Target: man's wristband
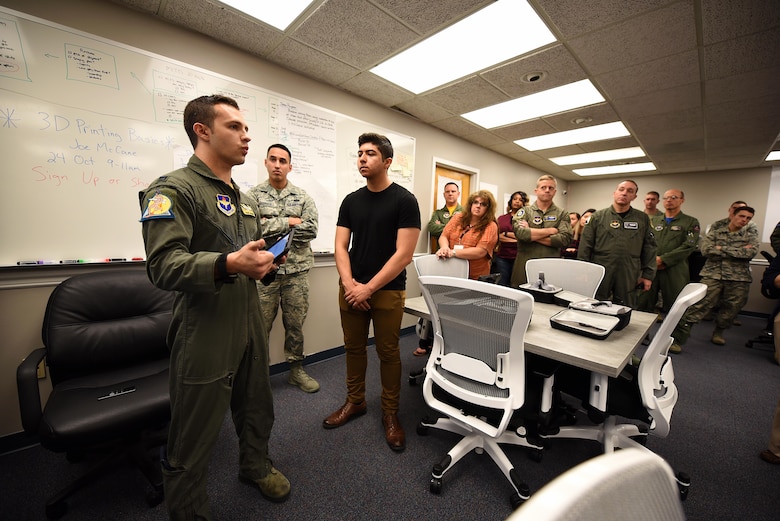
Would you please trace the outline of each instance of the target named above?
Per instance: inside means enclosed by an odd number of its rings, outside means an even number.
[[[228,252],[221,254],[217,259],[215,265],[215,280],[222,281],[222,282],[231,283],[237,278],[238,274],[229,274],[227,270],[227,260]]]

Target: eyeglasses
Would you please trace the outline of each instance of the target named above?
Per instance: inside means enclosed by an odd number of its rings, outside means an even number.
[[[680,196],[665,196],[664,195],[663,200],[676,200],[680,199]]]
[[[473,201],[472,204],[473,205],[478,205],[481,207],[485,208],[489,206],[489,203],[477,201]]]

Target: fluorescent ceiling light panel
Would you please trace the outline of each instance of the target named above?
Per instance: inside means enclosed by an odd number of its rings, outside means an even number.
[[[514,143],[530,151],[540,150],[575,144],[611,139],[631,135],[622,122],[614,122],[605,124],[539,136],[523,139],[515,140]]]
[[[265,23],[283,31],[312,3],[312,0],[285,0],[282,2],[274,2],[266,0],[221,0],[221,2]]]
[[[572,83],[504,102],[488,107],[476,110],[462,115],[462,117],[484,128],[493,128],[562,112],[606,101],[588,79]]]
[[[527,2],[518,0],[499,0],[371,69],[372,73],[417,94],[481,70],[556,41],[555,37]]]
[[[639,163],[588,168],[580,169],[574,169],[573,172],[578,175],[583,176],[590,176],[637,172],[652,171],[656,169],[652,162],[647,162],[645,163]]]
[[[550,158],[549,160],[560,166],[568,165],[610,161],[632,158],[641,157],[645,155],[640,146],[602,151]]]
[[[771,151],[766,158],[765,161],[773,161],[780,160],[780,150],[775,150],[777,151]]]

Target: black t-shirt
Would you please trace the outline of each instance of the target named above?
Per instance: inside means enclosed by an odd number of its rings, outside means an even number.
[[[421,229],[421,219],[417,200],[410,192],[396,183],[392,183],[389,187],[380,192],[373,192],[363,187],[345,197],[339,211],[337,225],[351,230],[351,244],[349,253],[353,278],[361,283],[366,283],[379,272],[396,251],[397,231],[403,228],[414,228]],[[405,290],[406,273],[403,269],[398,276],[381,289],[386,290]]]

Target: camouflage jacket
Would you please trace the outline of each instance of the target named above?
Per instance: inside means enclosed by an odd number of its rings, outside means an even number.
[[[287,186],[281,190],[274,189],[267,180],[252,188],[247,192],[258,202],[262,235],[270,245],[279,236],[289,231],[288,217],[299,217],[303,222],[295,227],[294,239],[285,263],[280,267],[279,275],[297,273],[309,270],[314,265],[314,258],[310,243],[318,234],[318,212],[313,199],[302,189],[294,185],[288,181]]]
[[[720,280],[746,282],[752,282],[749,264],[750,260],[758,253],[760,245],[757,234],[748,225],[735,232],[729,232],[728,222],[718,221],[712,225],[711,229],[704,238],[701,245],[701,252],[706,258],[706,262],[700,273],[701,276]]]

